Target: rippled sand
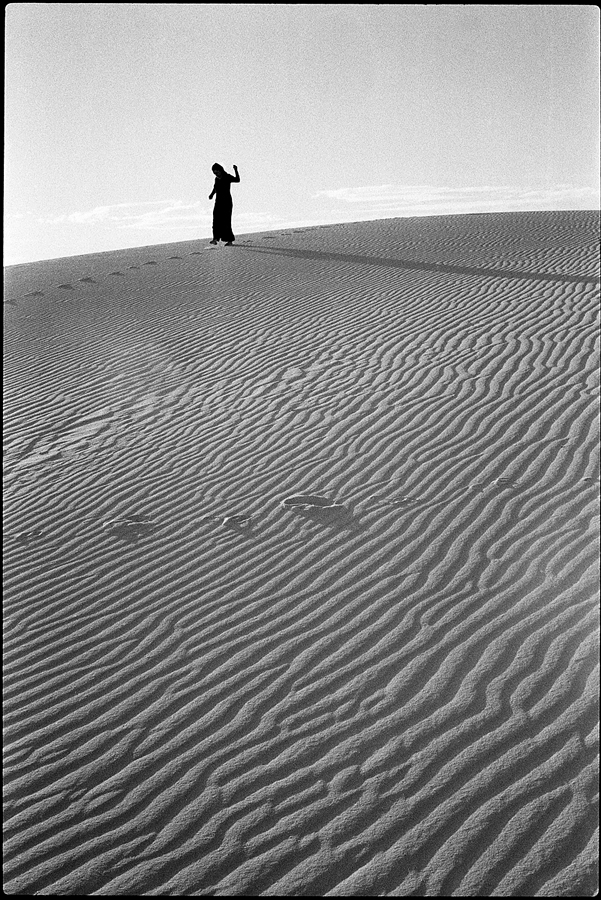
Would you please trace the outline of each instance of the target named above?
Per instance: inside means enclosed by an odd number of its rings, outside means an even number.
[[[41,262],[6,269],[4,333],[5,472],[4,639],[5,891],[12,894],[387,896],[591,896],[597,885],[598,495],[598,213],[531,212],[385,220],[246,236],[230,249],[198,241]]]

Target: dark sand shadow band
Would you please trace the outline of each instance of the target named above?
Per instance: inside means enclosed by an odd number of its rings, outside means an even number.
[[[495,269],[422,262],[413,260],[383,258],[375,256],[366,256],[310,250],[298,250],[272,246],[268,249],[258,245],[240,245],[240,249],[269,254],[296,257],[302,259],[328,260],[358,265],[366,265],[433,272],[439,272],[445,274],[466,275],[518,279],[527,279],[543,282],[575,283],[573,284],[588,283],[598,285],[600,278],[590,275],[576,275],[535,272],[507,269]]]

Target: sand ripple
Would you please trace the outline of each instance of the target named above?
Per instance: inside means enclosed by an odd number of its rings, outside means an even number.
[[[386,220],[247,236],[236,246],[203,253],[198,241],[44,262],[7,269],[5,308],[5,891],[23,894],[470,896],[591,896],[597,879],[598,323],[598,214],[554,211]]]

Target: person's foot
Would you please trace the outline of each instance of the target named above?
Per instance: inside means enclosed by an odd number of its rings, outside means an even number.
[[[218,242],[218,241],[213,239],[213,240],[210,241],[210,244],[216,245]]]
[[[225,246],[232,246],[233,244],[233,242],[231,241],[229,241],[225,243]]]

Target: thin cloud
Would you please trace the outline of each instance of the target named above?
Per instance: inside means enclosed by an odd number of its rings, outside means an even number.
[[[200,227],[210,226],[212,219],[212,211],[207,211],[206,205],[199,202],[189,203],[171,200],[129,202],[99,206],[86,211],[77,211],[57,216],[38,217],[38,222],[48,225],[59,225],[102,226],[121,229],[151,231],[196,230]],[[262,213],[245,213],[236,215],[236,222],[243,227],[253,227],[268,226],[276,221],[275,217]]]
[[[443,187],[431,185],[405,185],[385,184],[323,190],[312,195],[312,199],[331,201],[338,205],[353,205],[362,216],[423,214],[466,212],[478,210],[547,209],[571,207],[582,208],[598,208],[599,194],[594,189],[563,184],[551,188],[531,189],[508,186]]]

